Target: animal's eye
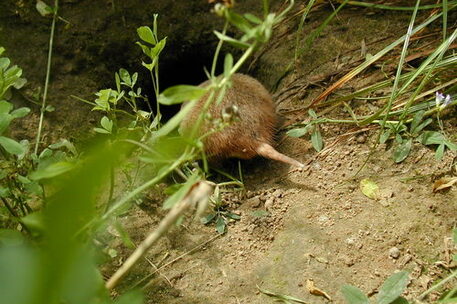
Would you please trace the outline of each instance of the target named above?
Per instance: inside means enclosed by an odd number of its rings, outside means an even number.
[[[226,107],[222,110],[222,117],[224,122],[227,122],[232,121],[237,118],[239,118],[239,111],[237,106],[235,105],[231,105]]]

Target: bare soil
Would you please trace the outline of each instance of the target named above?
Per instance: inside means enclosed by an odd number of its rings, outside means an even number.
[[[345,283],[357,286],[367,294],[374,295],[384,280],[396,271],[410,270],[411,281],[405,294],[407,298],[416,297],[436,282],[447,275],[452,267],[450,257],[456,250],[450,239],[452,228],[456,227],[457,187],[432,193],[433,182],[442,176],[456,176],[456,154],[448,151],[440,162],[435,159],[433,150],[415,143],[412,154],[399,165],[391,159],[391,146],[379,145],[373,150],[378,130],[339,125],[322,126],[326,148],[317,155],[307,138],[280,137],[278,150],[307,164],[305,171],[291,171],[286,165],[263,159],[242,162],[245,191],[223,195],[228,208],[242,218],[229,224],[227,233],[218,235],[214,227],[187,220],[168,234],[128,276],[120,290],[126,289],[141,281],[148,303],[273,303],[275,299],[262,294],[257,287],[278,293],[302,298],[308,303],[344,303],[340,290]],[[98,117],[84,105],[70,98],[72,94],[91,100],[98,89],[114,85],[113,73],[121,67],[140,70],[140,52],[135,49],[136,27],[151,23],[151,13],[159,12],[164,32],[171,39],[166,51],[177,55],[165,58],[164,78],[186,81],[186,77],[178,77],[180,67],[201,72],[201,66],[208,63],[214,44],[210,31],[220,24],[205,3],[184,4],[179,1],[155,1],[156,5],[137,1],[121,4],[116,1],[76,1],[62,2],[62,16],[72,24],[68,29],[58,26],[49,101],[57,110],[47,116],[45,128],[50,143],[61,137],[82,141],[91,136]],[[374,54],[406,32],[410,16],[409,12],[394,12],[348,7],[343,10],[304,53],[292,73],[286,75],[275,89],[277,82],[294,56],[295,38],[299,17],[290,18],[278,27],[270,44],[258,53],[250,67],[244,69],[271,89],[287,126],[307,119],[305,106],[328,86],[362,61],[366,54]],[[40,86],[44,77],[49,21],[39,16],[30,4],[12,0],[1,14],[1,33],[10,58],[24,69],[30,91]],[[136,245],[155,227],[165,213],[160,208],[161,196],[151,190],[139,208],[135,207],[121,221]],[[110,230],[110,246],[119,254],[102,268],[108,277],[133,250],[124,246],[114,230]],[[383,78],[381,66],[368,69],[338,92],[344,94]],[[322,5],[312,12],[304,28],[304,37],[323,22],[332,11],[331,5]],[[34,114],[17,125],[13,133],[18,138],[33,137],[38,115],[38,107],[34,107]],[[381,198],[375,201],[363,195],[358,186],[364,177],[373,180],[381,189]],[[455,110],[443,120],[448,134],[457,134],[457,119]],[[372,110],[378,103],[359,100],[351,104],[358,114]],[[306,286],[310,279],[332,299],[310,294]],[[180,64],[201,50],[197,67]],[[341,106],[325,114],[334,117],[350,117]],[[25,97],[15,94],[16,103],[30,105],[27,100],[30,94],[26,90]],[[395,69],[395,57],[384,59],[386,69]],[[431,303],[437,299],[442,288],[425,300]],[[250,1],[243,10],[257,9]],[[418,41],[411,48],[421,49]],[[418,20],[422,20],[428,13],[422,13]],[[181,19],[182,13],[191,19]]]

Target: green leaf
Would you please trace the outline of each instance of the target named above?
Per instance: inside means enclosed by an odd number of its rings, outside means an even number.
[[[5,100],[1,100],[0,103],[0,114],[7,114],[13,109],[13,105],[9,102]]]
[[[2,136],[0,136],[0,144],[8,153],[18,155],[22,154],[25,150],[23,146],[19,143],[12,139]]]
[[[17,176],[18,181],[23,184],[27,184],[32,182],[28,179],[29,178],[23,176],[19,174]]]
[[[416,133],[416,129],[421,121],[425,113],[425,111],[421,110],[423,111],[419,111],[415,114],[411,123],[411,125],[410,129],[412,134],[418,133],[420,131],[419,129]]]
[[[151,48],[146,45],[143,44],[139,42],[136,42],[136,44],[140,46],[143,52],[143,53],[149,57],[151,57]]]
[[[383,144],[388,140],[390,136],[392,131],[390,130],[392,129],[388,129],[384,130],[380,137],[380,143]]]
[[[5,49],[4,47],[0,47],[0,55],[2,55],[4,53]]]
[[[166,44],[166,36],[165,38],[158,42],[156,46],[155,47],[151,49],[150,55],[151,59],[154,59],[158,57],[164,48]]]
[[[1,58],[0,59],[0,70],[6,70],[10,64],[10,59],[5,57]]]
[[[95,108],[100,110],[109,111],[110,109],[110,103],[115,104],[117,104],[117,102],[121,95],[118,92],[111,89],[103,89],[101,90],[94,95],[98,96],[98,97],[95,101],[95,102],[99,107]]]
[[[38,180],[50,178],[57,176],[69,171],[75,167],[76,166],[72,163],[63,161],[59,161],[51,164],[50,165],[31,173],[29,177],[34,180]]]
[[[444,143],[451,151],[456,151],[457,149],[457,144],[446,140]]]
[[[396,163],[399,163],[403,161],[409,154],[411,150],[412,144],[412,140],[411,138],[409,139],[404,141],[400,144],[397,147],[394,151],[393,154],[393,158]]]
[[[30,111],[30,109],[26,107],[21,107],[23,108],[19,108],[11,112],[11,116],[14,118],[20,118],[26,116]]]
[[[215,218],[216,214],[217,213],[214,213],[210,214],[202,218],[201,219],[201,223],[205,225],[210,223]]]
[[[418,134],[427,126],[431,123],[432,123],[433,119],[429,118],[427,119],[421,123],[415,128],[414,132],[411,132],[414,134]]]
[[[445,137],[440,133],[435,131],[426,131],[419,136],[418,139],[422,144],[426,145],[441,144],[445,141]]]
[[[243,42],[242,42],[231,37],[225,35],[217,31],[214,31],[214,33],[218,38],[219,39],[235,46],[236,47],[244,49],[248,48],[250,45],[250,44]]]
[[[42,267],[43,266],[39,264],[41,256],[32,246],[27,246],[24,244],[19,244],[15,246],[0,246],[0,270],[1,274],[0,279],[0,291],[1,303],[15,304],[32,303],[37,303],[35,296],[39,282],[39,272]]]
[[[371,199],[378,199],[379,197],[379,188],[377,184],[373,181],[367,178],[360,180],[360,186],[359,184],[360,189],[364,195]]]
[[[16,65],[14,65],[4,72],[4,76],[5,80],[9,86],[13,85],[13,84],[22,74],[22,69],[20,68]]]
[[[155,62],[149,63],[151,64],[146,63],[143,61],[142,60],[142,65],[150,71],[152,71],[155,65]]]
[[[51,150],[47,148],[45,148],[40,154],[38,158],[41,159],[46,158],[52,156],[52,152],[53,154],[52,150]]]
[[[4,198],[9,196],[10,194],[11,193],[9,188],[1,187],[0,185],[0,197],[4,197]]]
[[[398,298],[402,294],[409,282],[409,273],[405,271],[400,272],[396,273],[389,277],[384,283],[381,287],[377,296],[377,304],[389,304]]]
[[[52,7],[48,5],[44,2],[40,0],[37,0],[36,4],[36,8],[37,10],[43,17],[54,13],[54,9]]]
[[[11,115],[6,113],[0,113],[0,134],[1,134],[8,128],[10,124],[13,119]]]
[[[51,105],[47,105],[45,108],[46,113],[47,112],[51,112],[55,111],[55,107]]]
[[[369,304],[369,300],[367,296],[359,289],[356,287],[349,285],[344,285],[341,289],[341,291],[345,298],[347,303],[352,304]]]
[[[43,189],[39,183],[37,182],[31,182],[29,183],[24,185],[24,188],[27,193],[31,194],[35,194],[41,196],[43,195]]]
[[[313,119],[317,119],[318,117],[316,113],[313,109],[309,109],[308,111],[309,117],[310,115]]]
[[[55,149],[59,149],[63,147],[65,148],[74,155],[77,155],[77,151],[75,147],[71,142],[66,139],[63,139],[58,142],[50,145],[49,144],[49,148],[55,150]]]
[[[241,218],[242,217],[234,213],[230,212],[229,212],[225,215],[228,215],[226,216],[234,220],[240,220]]]
[[[22,88],[27,82],[28,81],[24,78],[19,78],[14,82],[13,87],[18,90]]]
[[[169,105],[181,103],[185,101],[196,100],[202,97],[207,91],[207,89],[202,87],[187,85],[178,85],[176,86],[170,87],[163,91],[159,96],[159,102],[165,105]]]
[[[400,297],[398,298],[391,303],[392,304],[409,304],[408,300],[404,299],[406,298]]]
[[[308,125],[308,126],[301,128],[292,129],[287,131],[286,133],[288,136],[295,137],[301,137],[305,135],[310,132],[311,126],[312,125]]]
[[[244,14],[244,17],[251,22],[257,24],[262,24],[263,21],[256,16],[252,14],[248,13]]]
[[[239,29],[245,33],[246,33],[252,30],[250,29],[252,28],[248,21],[240,15],[236,13],[231,10],[225,10],[227,19],[231,23]]]
[[[444,155],[445,145],[443,142],[442,144],[440,144],[437,148],[435,152],[435,158],[436,160],[440,160],[442,159]]]
[[[132,76],[132,88],[136,83],[138,78],[138,74],[136,71]],[[138,90],[141,90],[141,88],[138,88]]]
[[[101,128],[96,127],[92,129],[94,130],[94,131],[98,133],[105,134],[110,134],[110,132],[106,130]]]
[[[121,90],[120,77],[118,73],[119,72],[115,72],[115,78],[116,88],[119,93]]]
[[[317,152],[321,151],[323,147],[323,142],[321,134],[318,128],[316,128],[313,132],[311,136],[311,141],[313,146]]]
[[[119,71],[119,75],[122,80],[126,85],[130,87],[132,83],[130,75],[128,71],[122,68]]]
[[[113,123],[108,117],[104,116],[103,116],[101,120],[101,126],[107,131],[109,132],[107,133],[111,133],[112,129]]]
[[[221,216],[219,216],[216,221],[216,229],[219,234],[223,234],[225,232],[226,228],[226,224],[224,218]]]
[[[154,37],[152,30],[147,26],[142,26],[138,28],[137,27],[137,32],[141,40],[142,39],[144,41],[153,45],[155,45],[157,42]]]
[[[227,53],[224,60],[224,76],[227,77],[230,75],[230,72],[233,66],[233,56],[229,53]]]
[[[44,220],[41,212],[33,212],[24,217],[21,218],[21,222],[25,224],[28,228],[35,232],[40,233],[44,231],[44,224],[43,220]]]

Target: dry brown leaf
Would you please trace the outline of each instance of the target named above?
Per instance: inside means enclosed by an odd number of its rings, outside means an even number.
[[[457,177],[445,177],[441,178],[436,181],[435,182],[433,186],[433,192],[436,192],[445,189],[450,188],[453,184],[457,183]]]
[[[331,301],[331,298],[327,293],[316,287],[315,288],[314,282],[312,279],[308,279],[306,282],[306,287],[311,294],[319,296],[322,296]]]

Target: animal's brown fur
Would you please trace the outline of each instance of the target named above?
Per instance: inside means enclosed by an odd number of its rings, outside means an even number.
[[[244,159],[249,159],[259,155],[291,164],[297,166],[303,166],[302,164],[278,152],[273,148],[274,140],[275,127],[278,121],[274,103],[269,93],[260,82],[249,76],[242,74],[234,74],[231,79],[232,85],[227,91],[219,105],[213,104],[208,111],[213,118],[221,118],[221,114],[224,109],[228,107],[235,106],[238,108],[239,120],[232,123],[221,131],[215,133],[208,136],[204,141],[205,151],[210,157],[221,158],[229,158],[234,157]],[[210,93],[208,93],[200,99],[181,123],[180,129],[185,132],[192,129],[193,124],[195,124]],[[208,132],[211,128],[211,124],[205,121],[199,131],[200,135]],[[199,85],[202,87],[208,86],[209,80]]]

